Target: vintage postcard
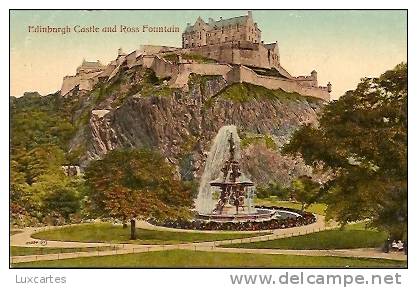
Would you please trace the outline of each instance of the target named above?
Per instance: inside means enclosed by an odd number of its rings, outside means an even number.
[[[408,216],[407,103],[408,99],[407,10],[245,10],[10,10],[10,268],[364,268],[407,268],[408,238]],[[241,274],[230,278],[232,284],[251,284]],[[65,279],[43,277],[39,283],[65,283]],[[17,283],[28,283],[26,276],[16,276]],[[328,280],[315,277],[316,285]],[[302,284],[304,275],[296,275]]]

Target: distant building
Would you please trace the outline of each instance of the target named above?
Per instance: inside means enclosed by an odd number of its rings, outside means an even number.
[[[239,44],[245,42],[256,43],[260,43],[261,39],[261,31],[253,20],[251,11],[249,11],[248,15],[236,17],[228,19],[222,19],[215,21],[210,17],[207,24],[200,16],[193,26],[187,23],[187,27],[182,35],[182,48],[190,48],[227,43]]]
[[[202,55],[222,62],[248,65],[266,68],[279,67],[279,52],[277,42],[268,44],[264,44],[261,40],[261,31],[252,16],[252,12],[249,10],[247,15],[235,17],[228,19],[221,18],[217,21],[210,18],[207,24],[200,16],[192,26],[189,22],[186,28],[182,35],[182,48],[191,50]]]

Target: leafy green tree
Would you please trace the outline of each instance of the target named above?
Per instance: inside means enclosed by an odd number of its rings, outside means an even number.
[[[282,200],[286,200],[288,199],[290,190],[286,187],[283,187],[280,183],[276,182],[270,182],[266,185],[263,185],[257,186],[256,191],[256,197],[259,198],[267,198],[273,196],[277,197],[277,198]]]
[[[108,153],[102,160],[92,161],[85,171],[86,180],[90,191],[89,195],[90,207],[99,215],[106,217],[110,216],[119,219],[124,222],[131,220],[131,239],[135,239],[135,219],[145,219],[149,217],[162,218],[170,218],[187,217],[192,204],[192,192],[189,185],[186,185],[175,177],[175,170],[163,157],[155,152],[143,149],[145,150],[114,150]]]
[[[319,198],[320,192],[320,184],[312,180],[312,178],[307,176],[301,176],[292,181],[291,185],[292,195],[295,199],[297,201],[301,203],[301,211],[304,211],[306,209]]]
[[[45,214],[49,215],[54,214],[62,216],[65,220],[69,220],[70,216],[80,211],[81,203],[81,196],[78,190],[75,182],[71,181],[59,181],[60,179],[56,179],[59,180],[55,182],[51,181],[52,180],[45,182],[48,186],[47,191],[44,195],[42,199],[42,208]]]
[[[21,219],[25,217],[41,220],[47,215],[56,214],[68,218],[63,206],[53,208],[51,204],[52,195],[59,197],[60,193],[71,191],[75,189],[68,177],[64,175],[61,166],[68,161],[65,154],[69,141],[75,130],[68,117],[67,112],[64,111],[63,98],[57,94],[42,96],[34,91],[18,98],[10,97],[11,115],[11,137],[10,164],[11,168],[10,191],[12,220]]]
[[[284,153],[295,155],[301,155],[305,163],[334,176],[325,185],[325,198],[328,205],[327,216],[342,223],[367,219],[371,219],[373,226],[386,230],[400,238],[404,234],[407,221],[407,97],[407,64],[402,63],[377,78],[363,78],[355,90],[347,91],[339,100],[329,103],[323,110],[318,127],[310,125],[305,125],[294,134],[290,142],[282,148]]]

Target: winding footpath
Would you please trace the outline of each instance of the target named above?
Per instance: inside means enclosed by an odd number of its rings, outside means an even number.
[[[304,226],[284,229],[267,230],[261,232],[271,232],[267,235],[250,235],[261,231],[242,232],[248,234],[247,238],[227,240],[192,243],[172,244],[163,245],[161,244],[151,244],[147,245],[135,244],[123,244],[80,242],[58,241],[45,241],[31,238],[34,233],[46,230],[61,228],[62,227],[44,227],[38,228],[30,227],[26,228],[20,233],[15,234],[11,236],[11,245],[25,247],[60,248],[111,247],[111,249],[101,251],[75,252],[36,255],[14,256],[11,257],[11,263],[27,262],[45,260],[53,260],[73,258],[125,254],[180,249],[199,251],[204,251],[236,253],[274,254],[289,255],[322,256],[352,257],[363,258],[372,258],[398,260],[406,260],[404,253],[384,253],[377,249],[372,248],[354,249],[309,250],[260,249],[234,248],[218,247],[225,244],[246,243],[270,240],[308,234],[320,231],[337,228],[337,223],[331,223],[326,225],[324,217],[320,215],[314,215],[318,218],[315,223]],[[184,232],[197,232],[194,230],[187,230],[155,226],[143,221],[138,221],[138,227],[141,228],[163,231]],[[221,231],[197,231],[204,233],[221,233]],[[242,233],[241,230],[235,233]]]

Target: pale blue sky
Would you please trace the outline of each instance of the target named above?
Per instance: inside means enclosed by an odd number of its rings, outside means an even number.
[[[230,10],[142,11],[11,11],[11,87],[12,95],[20,95],[25,91],[38,91],[42,94],[57,91],[60,87],[63,76],[73,74],[84,57],[88,60],[100,60],[105,63],[115,58],[120,46],[127,52],[138,49],[141,44],[150,44],[176,46],[181,46],[181,34],[187,22],[193,23],[199,15],[206,20],[210,17],[216,19],[244,15],[247,11]],[[319,84],[324,85],[329,81],[333,83],[334,90],[332,97],[337,98],[349,89],[354,89],[361,77],[368,76],[376,76],[400,62],[407,60],[407,23],[405,11],[329,11],[278,10],[274,11],[255,10],[252,15],[262,31],[262,39],[266,42],[278,41],[281,55],[281,64],[293,75],[309,74],[313,69],[318,70]],[[65,35],[28,33],[28,25],[72,26],[77,25],[95,25],[101,27],[115,25],[140,26],[146,24],[152,26],[174,25],[180,28],[180,33],[93,33],[82,34],[72,33]]]

